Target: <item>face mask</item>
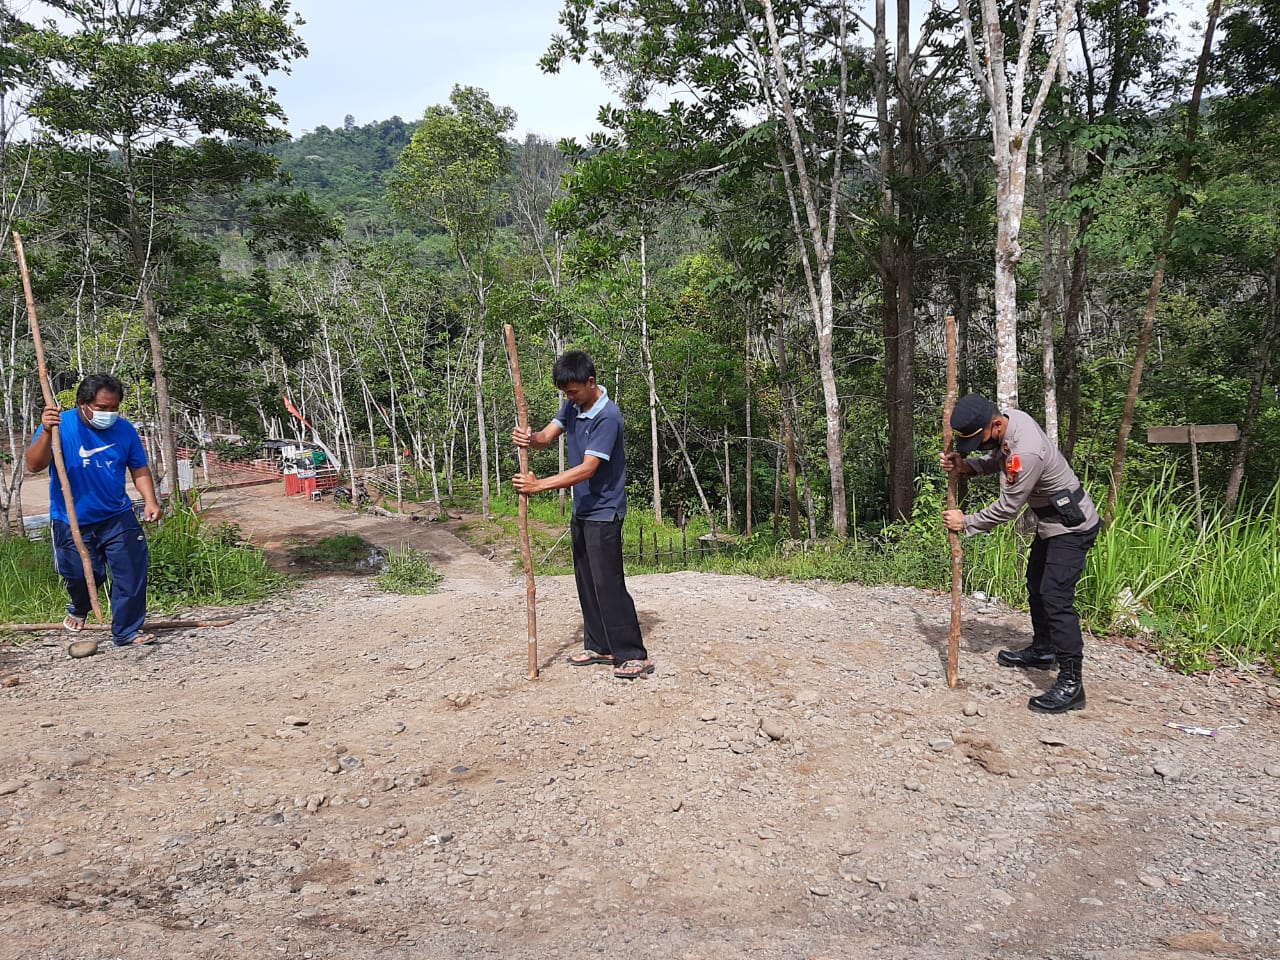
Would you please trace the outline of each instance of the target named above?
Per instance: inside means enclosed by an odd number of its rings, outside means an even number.
[[[100,430],[110,428],[117,420],[120,414],[115,411],[93,411],[89,421],[92,427]]]
[[[994,450],[999,446],[999,442],[993,438],[979,444],[977,449],[981,451],[990,451]]]

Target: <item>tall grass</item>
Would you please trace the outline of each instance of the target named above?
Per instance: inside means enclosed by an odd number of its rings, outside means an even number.
[[[188,506],[182,505],[156,527],[147,527],[151,559],[148,582],[148,609],[151,615],[191,606],[244,604],[273,594],[284,588],[288,579],[269,568],[259,552],[241,543],[239,530],[229,523],[212,529]],[[50,543],[18,537],[0,537],[0,622],[52,622],[62,619],[68,597],[53,567]],[[105,615],[109,609],[108,591],[99,586]]]
[[[1202,532],[1197,525],[1193,500],[1185,487],[1177,485],[1169,474],[1154,485],[1119,503],[1114,521],[1090,555],[1089,582],[1082,584],[1082,594],[1106,627],[1151,633],[1172,662],[1184,669],[1204,669],[1217,662],[1243,667],[1264,660],[1280,668],[1280,481],[1260,507],[1250,514],[1228,519],[1220,509],[1209,509]]]

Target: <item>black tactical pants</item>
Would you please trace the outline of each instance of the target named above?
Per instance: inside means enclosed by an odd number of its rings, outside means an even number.
[[[1081,533],[1067,533],[1045,539],[1037,538],[1031,547],[1027,569],[1027,588],[1033,628],[1033,648],[1053,651],[1059,659],[1081,658],[1083,654],[1083,642],[1078,615],[1074,606],[1077,585],[1084,570],[1088,551],[1096,540],[1101,527],[1100,522],[1088,531]]]

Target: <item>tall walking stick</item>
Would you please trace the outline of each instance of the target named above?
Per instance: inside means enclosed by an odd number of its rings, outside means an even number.
[[[528,642],[528,679],[535,679],[539,676],[538,660],[536,610],[536,590],[528,522],[528,495],[521,492],[518,513],[522,560],[525,569]],[[515,394],[519,427],[526,430],[529,425],[528,408],[523,389],[514,330],[510,323],[504,326],[509,367]],[[527,447],[518,447],[521,474],[529,472],[529,455]]]
[[[103,619],[91,560],[80,531],[60,439],[60,427],[54,427],[50,430],[52,451],[55,468],[61,485],[71,533],[81,559],[93,612],[99,621]],[[46,406],[58,406],[49,381],[42,340],[38,323],[34,299],[21,236],[15,230],[13,238],[24,290],[32,335],[37,357],[39,378]]]
[[[947,678],[948,686],[954,689],[958,682],[958,672],[961,620],[961,608],[963,565],[963,553],[958,532],[948,530],[952,563],[951,615],[948,645]],[[954,315],[946,317],[947,367],[947,387],[944,406],[942,427],[945,453],[951,453],[953,446],[953,432],[950,421],[957,395],[957,335]],[[957,509],[957,472],[953,469],[948,472],[947,491],[947,504],[949,510]]]

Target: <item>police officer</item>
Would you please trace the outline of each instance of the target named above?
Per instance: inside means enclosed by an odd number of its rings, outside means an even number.
[[[1083,640],[1074,604],[1076,587],[1084,569],[1087,553],[1097,538],[1101,524],[1097,509],[1066,460],[1032,417],[1016,409],[1004,412],[985,397],[973,393],[958,400],[950,419],[957,451],[940,456],[942,470],[963,475],[1000,473],[1000,496],[994,503],[971,515],[955,509],[942,512],[946,528],[974,536],[1014,519],[1025,504],[1037,517],[1036,538],[1030,550],[1026,576],[1033,631],[1032,644],[1024,650],[1001,650],[996,659],[1001,666],[1039,669],[1060,668],[1057,680],[1048,691],[1029,700],[1030,710],[1055,714],[1085,707],[1086,698],[1082,677]],[[986,454],[969,460],[968,455],[979,450]]]

